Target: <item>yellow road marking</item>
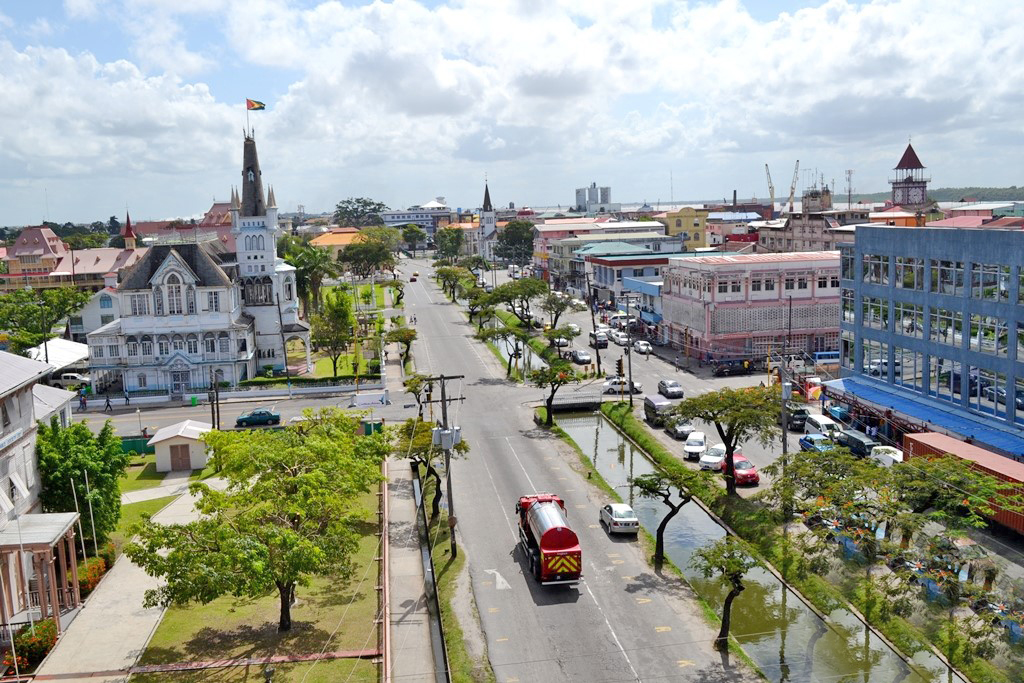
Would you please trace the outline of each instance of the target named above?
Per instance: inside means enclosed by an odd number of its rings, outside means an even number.
[[[506,637],[502,637],[504,638],[498,638],[497,637],[496,642],[507,642],[509,639]]]
[[[689,666],[693,666],[694,662],[690,660],[682,659],[677,662],[679,667],[682,668]]]
[[[658,626],[660,627],[655,627],[656,632],[662,633],[671,631],[671,627],[669,626]]]
[[[514,677],[505,678],[506,683],[517,683],[521,680],[517,677],[512,676]]]
[[[500,611],[500,608],[494,607],[492,607],[488,609],[489,613],[496,613]]]
[[[599,528],[600,525],[598,524],[591,524],[590,523],[589,528]]]
[[[583,504],[578,504],[574,506],[578,509],[583,509],[588,507],[587,505]]]
[[[608,553],[607,556],[610,557],[620,557],[620,554],[618,553]]]
[[[493,584],[493,582],[489,580],[488,580],[480,582],[485,586],[489,586]]]
[[[636,602],[639,604],[646,604],[651,602],[651,598],[636,598]]]
[[[624,560],[612,560],[612,564],[618,565],[619,564],[623,564],[624,562]]]
[[[622,576],[622,579],[628,581],[632,580],[636,577],[630,576]]]

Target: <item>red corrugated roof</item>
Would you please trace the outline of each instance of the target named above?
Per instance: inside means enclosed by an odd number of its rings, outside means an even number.
[[[902,170],[921,169],[925,168],[919,159],[911,144],[909,143],[900,161],[894,170]]]
[[[959,440],[941,433],[926,432],[906,435],[908,439],[917,441],[946,453],[954,453],[963,458],[979,464],[994,471],[1002,473],[1024,483],[1024,464],[980,447]]]

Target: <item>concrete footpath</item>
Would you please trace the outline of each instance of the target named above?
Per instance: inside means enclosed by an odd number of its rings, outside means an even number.
[[[127,670],[135,664],[162,618],[163,608],[142,608],[145,591],[158,587],[160,583],[122,555],[115,563],[67,630],[61,637],[36,674],[36,680],[58,680],[68,682],[112,683],[128,680]],[[193,496],[185,494],[170,503],[153,517],[154,521],[165,524],[186,522],[196,518]],[[223,482],[215,478],[205,482],[215,487]]]

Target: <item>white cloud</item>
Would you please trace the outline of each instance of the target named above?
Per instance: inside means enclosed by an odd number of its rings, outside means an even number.
[[[855,167],[863,191],[881,189],[909,134],[938,185],[1020,183],[1001,174],[1018,167],[1023,140],[1019,126],[1024,50],[1016,30],[1024,24],[1024,5],[1013,1],[883,0],[861,4],[832,0],[764,22],[753,19],[738,0],[700,4],[655,0],[556,0],[463,0],[434,8],[409,0],[349,6],[333,0],[299,6],[290,0],[146,0],[114,5],[65,0],[68,17],[115,20],[129,39],[126,60],[100,64],[94,57],[41,48],[0,48],[0,82],[9,100],[0,104],[5,121],[19,121],[18,134],[0,132],[0,177],[41,178],[124,172],[213,176],[209,154],[230,170],[204,192],[224,196],[237,166],[238,87],[230,81],[259,74],[288,79],[258,118],[262,158],[283,205],[289,192],[309,208],[326,208],[343,195],[377,194],[392,206],[424,200],[424,191],[467,204],[479,201],[478,179],[487,168],[504,172],[491,174],[493,191],[520,204],[566,203],[573,187],[590,177],[613,186],[617,200],[630,201],[669,193],[642,185],[675,169],[675,197],[720,196],[738,186],[741,195],[764,194],[763,165],[789,166],[795,158],[832,176]],[[162,213],[196,211],[185,198],[174,208],[172,192]]]

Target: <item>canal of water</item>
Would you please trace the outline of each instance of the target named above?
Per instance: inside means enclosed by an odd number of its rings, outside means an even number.
[[[847,609],[836,609],[825,622],[767,570],[755,568],[744,577],[745,589],[733,603],[731,634],[772,683],[799,682],[927,683],[936,680],[966,683],[958,675],[948,679],[946,666],[930,653],[917,653],[913,659],[916,668],[912,668]],[[639,498],[629,484],[630,478],[654,471],[653,464],[599,413],[560,415],[557,423],[578,444],[610,486],[618,489],[624,501],[632,505],[644,527],[653,534],[667,509],[661,502]],[[697,593],[719,614],[728,589],[719,578],[706,579],[687,565],[696,549],[723,536],[725,531],[695,503],[684,506],[665,531],[666,555],[681,569]]]

